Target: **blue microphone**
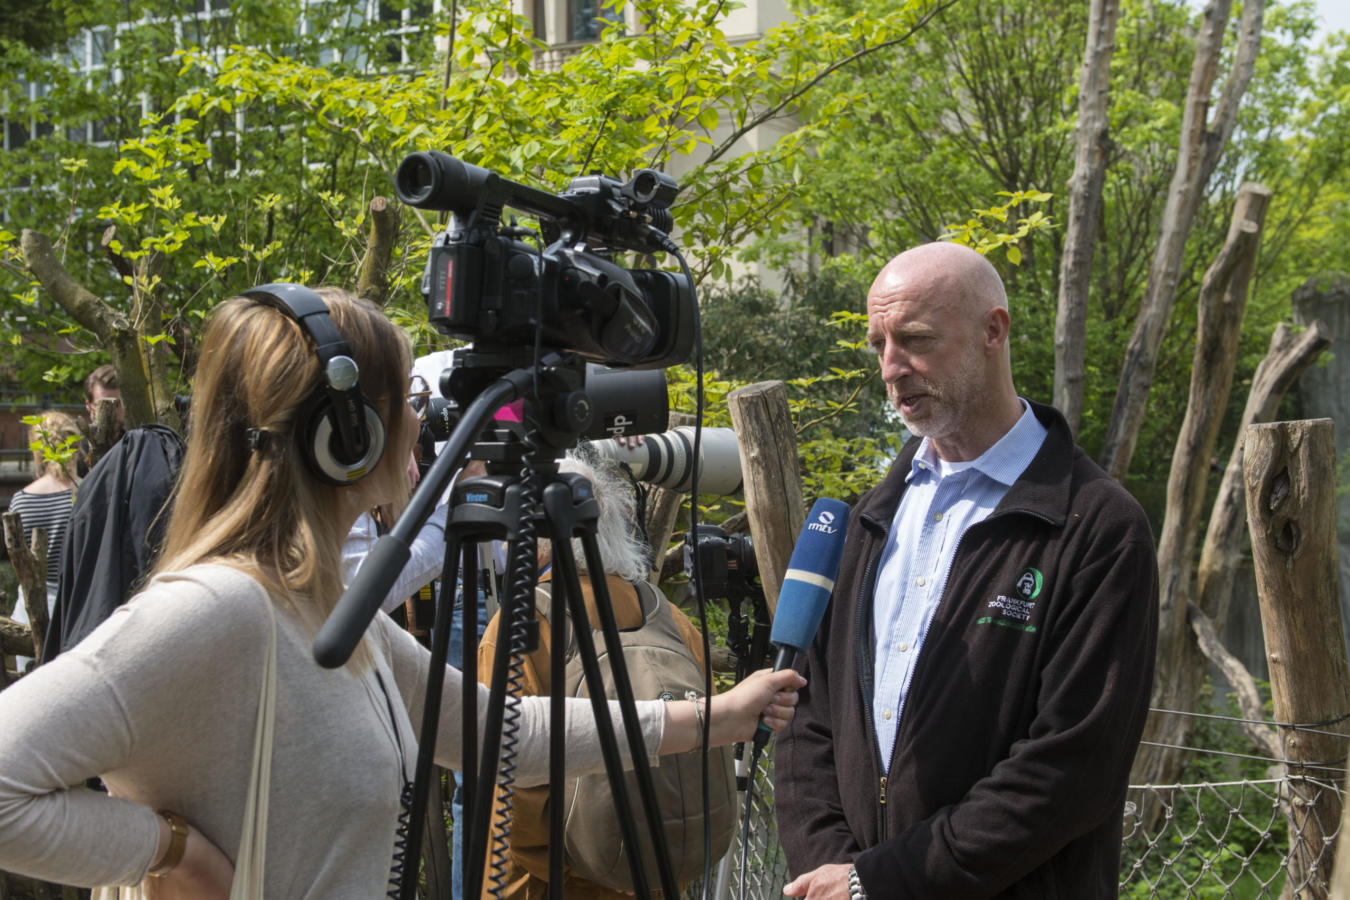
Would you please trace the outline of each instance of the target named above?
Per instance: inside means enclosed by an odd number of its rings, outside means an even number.
[[[792,553],[779,593],[770,639],[778,648],[773,671],[780,671],[790,667],[796,653],[809,647],[822,619],[832,591],[841,561],[849,519],[849,506],[841,501],[822,497],[812,507]],[[755,748],[760,749],[772,733],[762,722],[755,736]]]
[[[841,501],[821,497],[812,507],[793,551],[781,586],[770,637],[771,642],[779,648],[774,667],[776,672],[790,667],[795,653],[809,647],[824,615],[840,564],[848,525],[849,506]]]

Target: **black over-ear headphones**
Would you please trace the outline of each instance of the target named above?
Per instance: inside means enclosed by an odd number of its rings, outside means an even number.
[[[359,369],[330,315],[324,300],[313,290],[297,284],[273,283],[248,289],[242,295],[280,311],[296,321],[314,343],[321,368],[321,384],[302,405],[296,418],[301,453],[315,475],[326,483],[338,486],[350,484],[373,471],[384,450],[385,427],[376,410],[366,401],[358,386]]]

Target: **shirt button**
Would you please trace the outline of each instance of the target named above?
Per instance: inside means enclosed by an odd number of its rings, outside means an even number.
[[[934,520],[939,522],[943,519],[943,514],[939,512],[934,515]]]
[[[900,643],[898,648],[900,652],[907,652],[909,648],[907,642]]]
[[[917,585],[921,587],[925,585],[925,577],[919,577],[916,581]]]
[[[891,711],[888,709],[883,712],[883,716],[886,720],[890,720],[891,716]]]

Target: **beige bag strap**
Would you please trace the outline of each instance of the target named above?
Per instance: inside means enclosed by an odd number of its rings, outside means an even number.
[[[264,664],[254,741],[254,756],[230,900],[246,900],[263,897],[265,855],[268,826],[268,804],[274,732],[277,684],[276,665],[276,622],[271,597],[265,599],[269,617],[268,648]]]

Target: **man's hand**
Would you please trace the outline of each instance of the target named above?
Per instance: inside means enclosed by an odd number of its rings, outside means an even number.
[[[807,898],[807,900],[849,900],[848,877],[850,864],[826,864],[799,877],[785,886],[783,892],[785,896]]]
[[[222,852],[194,826],[190,824],[183,857],[179,864],[162,876],[149,876],[142,882],[147,900],[175,900],[191,898],[198,900],[227,900],[230,894],[234,873],[232,864]]]

